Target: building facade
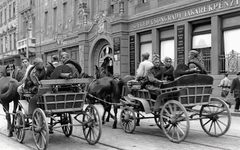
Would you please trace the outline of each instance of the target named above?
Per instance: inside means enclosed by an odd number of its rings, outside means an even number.
[[[0,64],[3,65],[4,65],[12,63],[19,63],[19,57],[18,52],[16,47],[17,35],[18,34],[17,17],[17,0],[4,0],[0,1]]]
[[[129,74],[134,75],[140,61],[141,52],[150,52],[150,60],[153,53],[158,53],[162,60],[167,56],[172,58],[175,66],[180,63],[188,63],[188,52],[192,49],[199,51],[203,62],[209,74],[217,77],[220,73],[229,72],[234,74],[240,70],[240,58],[239,60],[240,46],[238,40],[240,29],[240,0],[145,0],[34,0],[20,0],[19,9],[19,34],[18,48],[22,55],[28,54],[31,57],[42,57],[46,63],[51,60],[52,55],[59,54],[63,51],[69,52],[71,58],[77,60],[88,74],[94,75],[94,65],[100,66],[103,64],[107,65],[115,75],[124,75]],[[19,44],[24,41],[28,41],[24,46]]]

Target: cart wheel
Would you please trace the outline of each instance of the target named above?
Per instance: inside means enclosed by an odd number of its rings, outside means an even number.
[[[120,116],[122,128],[123,128],[125,132],[130,133],[131,133],[135,130],[136,126],[137,119],[136,118],[134,111],[133,112],[132,108],[128,107],[126,107],[122,109]]]
[[[83,116],[83,130],[84,136],[88,143],[92,145],[96,144],[99,140],[101,136],[102,128],[102,124],[100,116],[96,107],[92,105],[88,105],[85,110],[85,114]]]
[[[69,113],[65,113],[61,114],[61,125],[65,125],[67,126],[62,126],[62,130],[66,137],[69,137],[72,133],[73,129],[72,122],[71,114]]]
[[[46,122],[46,118],[45,114],[42,109],[38,108],[34,110],[32,118],[32,125],[33,137],[36,145],[39,150],[46,150],[49,140],[49,132],[48,123]]]
[[[161,123],[161,127],[164,132],[164,133],[170,141],[178,143],[182,141],[187,137],[190,127],[189,119],[185,108],[182,104],[177,101],[173,100],[169,100],[171,101],[166,102],[163,107],[161,111],[160,118]],[[169,127],[167,128],[165,128],[166,122]],[[162,123],[163,122],[165,123]]]
[[[20,143],[22,143],[24,139],[25,135],[25,121],[24,114],[20,111],[18,111],[15,116],[14,123],[14,131],[16,140]]]
[[[211,98],[208,105],[204,105],[201,107],[200,114],[200,123],[203,129],[208,135],[216,137],[223,135],[227,132],[230,127],[231,121],[231,115],[228,107],[226,103],[222,100],[218,98]]]
[[[160,112],[155,112],[154,117],[155,122],[157,126],[161,129],[162,129],[161,125],[160,116]],[[167,120],[165,119],[163,119],[164,123],[164,127],[165,129],[169,127],[169,124]]]

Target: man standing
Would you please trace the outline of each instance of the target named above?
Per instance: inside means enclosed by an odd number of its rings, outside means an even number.
[[[73,78],[79,78],[82,71],[82,69],[80,65],[77,61],[71,60],[69,58],[69,54],[66,52],[62,52],[61,55],[61,60],[64,65],[68,65],[71,69],[73,74]]]
[[[145,53],[143,53],[142,56],[142,62],[140,63],[138,68],[136,72],[136,80],[140,81],[145,78],[147,74],[149,69],[152,67],[153,67],[153,63],[152,62],[147,59],[149,59],[149,55],[151,55],[147,52]]]
[[[228,95],[231,84],[231,82],[228,78],[228,73],[225,73],[224,77],[221,81],[219,85],[219,87],[223,88],[222,89],[221,94],[221,96],[224,100],[229,106],[230,109],[231,107],[231,101],[230,103],[227,99],[227,95]]]
[[[239,110],[240,100],[240,72],[237,73],[237,78],[233,79],[232,84],[230,90],[231,96],[234,91],[234,96],[236,103],[234,112],[240,112]]]

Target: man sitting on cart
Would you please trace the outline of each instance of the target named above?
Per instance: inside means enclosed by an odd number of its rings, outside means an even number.
[[[176,69],[174,71],[174,76],[175,78],[188,74],[198,73],[201,74],[207,74],[206,70],[204,66],[201,62],[200,56],[198,51],[194,50],[191,50],[189,53],[189,61],[188,65],[184,64],[183,63],[178,65]]]
[[[148,81],[146,86],[145,87],[151,94],[152,98],[155,97],[160,94],[160,85],[163,83],[162,78],[163,80],[164,71],[164,67],[160,65],[162,64],[161,62],[158,54],[154,54],[153,57],[152,61],[154,65],[149,71],[148,70],[147,77]]]
[[[62,52],[61,55],[61,60],[63,64],[69,66],[71,68],[72,72],[73,79],[74,78],[79,78],[81,74],[82,70],[82,69],[80,65],[77,61],[71,60],[70,61],[69,54],[66,52]]]
[[[163,74],[164,80],[169,81],[173,81],[174,79],[173,73],[174,71],[174,67],[172,65],[172,59],[170,57],[166,57],[165,56],[163,69],[164,73]]]
[[[34,62],[33,60],[33,65],[25,74],[26,78],[23,84],[18,87],[18,92],[20,96],[21,97],[22,97],[24,93],[29,93],[36,94],[38,90],[38,87],[40,83],[39,81],[45,78],[46,72],[45,74],[45,69],[43,65],[43,60],[40,58],[35,58]]]
[[[149,69],[153,66],[153,63],[152,62],[147,59],[149,59],[149,55],[151,55],[147,52],[143,53],[142,54],[142,62],[140,63],[138,68],[136,72],[135,80],[131,80],[127,82],[127,85],[130,91],[134,88],[135,88],[134,85],[137,85],[137,89],[144,88],[146,84],[147,80],[147,73]]]

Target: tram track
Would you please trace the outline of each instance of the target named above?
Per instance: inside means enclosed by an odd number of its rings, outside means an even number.
[[[186,143],[192,144],[194,145],[208,147],[217,149],[226,150],[227,150],[227,148],[219,146],[215,146],[210,144],[204,143],[202,143],[191,141],[186,138],[183,142]],[[148,135],[163,138],[167,139],[167,138],[163,133],[162,135],[149,133],[147,132],[136,130],[133,132],[145,135],[143,134]],[[125,149],[121,148],[102,142],[98,142],[97,144],[101,144],[100,145],[119,150],[123,150]],[[240,136],[233,135],[231,134],[227,134],[227,133],[223,136],[236,139],[240,139]],[[71,136],[75,138],[80,139],[84,141],[85,141],[85,138],[77,135],[72,134]],[[196,129],[190,129],[190,133],[192,131],[198,133],[204,132],[204,131]],[[25,144],[23,145],[33,150],[37,150],[29,145]],[[103,126],[108,127],[109,127],[110,130],[112,130],[111,125],[106,125],[106,124]],[[62,132],[58,130],[53,130],[59,133],[63,133]],[[0,114],[0,116],[5,117],[5,114]],[[8,136],[0,132],[0,134],[5,136],[6,137]],[[121,130],[123,129],[119,128],[117,129]],[[123,132],[123,134],[128,134],[124,132]],[[13,140],[15,139],[11,138],[9,138]],[[151,126],[150,124],[149,126]]]

